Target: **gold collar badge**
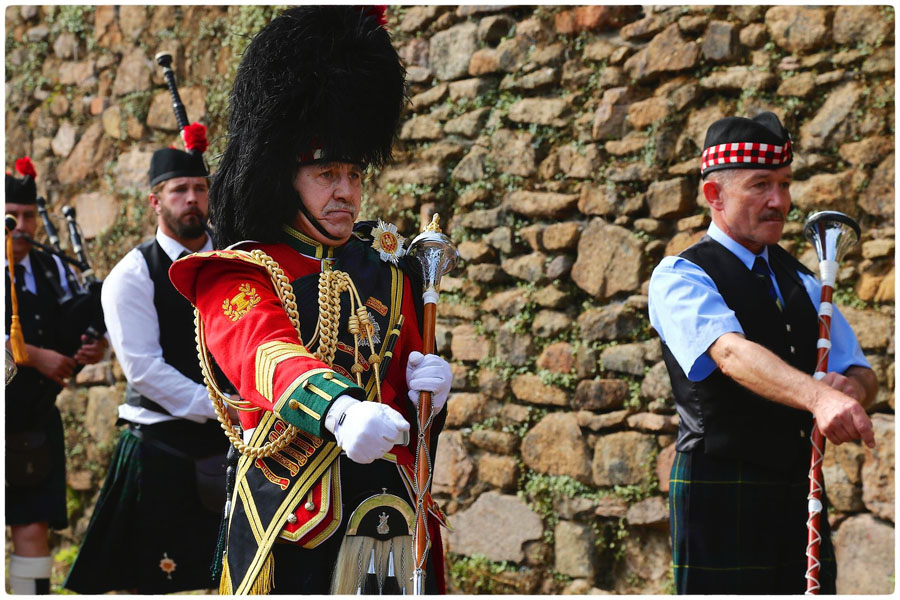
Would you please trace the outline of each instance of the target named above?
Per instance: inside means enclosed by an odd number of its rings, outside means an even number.
[[[262,300],[250,283],[244,283],[238,286],[238,292],[232,298],[224,300],[222,307],[224,313],[231,321],[235,322],[246,314]]]
[[[398,261],[407,251],[403,247],[404,238],[398,234],[396,225],[390,224],[378,219],[377,227],[373,228],[372,233],[373,238],[372,246],[379,254],[381,260],[392,263],[396,265]]]

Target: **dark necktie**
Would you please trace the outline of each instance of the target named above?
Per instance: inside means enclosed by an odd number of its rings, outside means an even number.
[[[22,293],[29,293],[27,290],[25,280],[25,269],[24,265],[20,264],[14,265],[14,270],[15,284],[17,292]]]
[[[183,250],[178,256],[176,260],[182,259],[183,258],[189,256],[190,253],[186,251]]]
[[[755,260],[752,270],[755,275],[765,284],[767,291],[769,297],[781,311],[782,306],[774,286],[767,263],[760,255]]]

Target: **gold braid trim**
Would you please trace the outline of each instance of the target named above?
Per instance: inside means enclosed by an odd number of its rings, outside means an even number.
[[[365,335],[372,353],[368,359],[376,380],[376,393],[378,402],[382,402],[379,364],[382,358],[376,353],[373,339],[374,327],[370,320],[368,312],[350,276],[344,271],[333,270],[321,272],[318,287],[319,320],[311,343],[315,341],[317,334],[321,338],[315,356],[331,367],[337,347],[338,328],[340,321],[340,294],[346,291],[350,294],[350,315],[348,319],[348,330],[354,337],[354,364],[351,369],[358,386],[363,387],[361,375],[363,368],[359,361],[359,341],[361,335]]]
[[[274,557],[272,553],[269,553],[255,581],[246,594],[251,595],[268,595],[274,587]],[[223,570],[219,585],[219,595],[234,595],[234,591],[227,559],[227,554],[223,559]]]
[[[340,294],[349,290],[351,305],[351,314],[348,320],[349,331],[354,335],[354,363],[352,371],[360,388],[362,368],[358,360],[360,334],[365,335],[373,354],[369,358],[376,381],[376,393],[378,402],[382,402],[379,364],[382,358],[374,351],[373,327],[366,309],[349,275],[341,271],[325,271],[320,274],[318,289],[319,318],[309,344],[303,344],[295,295],[290,281],[276,261],[262,250],[256,249],[249,252],[239,251],[250,262],[265,267],[281,303],[297,334],[300,344],[308,348],[318,340],[318,348],[313,355],[331,368],[337,346],[340,317]],[[299,431],[297,427],[287,424],[285,430],[274,439],[260,447],[254,447],[246,444],[228,414],[226,403],[241,411],[258,411],[261,407],[255,407],[245,400],[233,400],[222,392],[215,378],[206,342],[204,324],[195,307],[195,325],[198,356],[207,388],[222,428],[228,438],[238,451],[255,459],[269,457],[285,448]]]
[[[255,459],[269,457],[286,447],[297,432],[297,428],[288,424],[284,431],[275,439],[259,447],[250,446],[245,443],[227,412],[226,403],[241,411],[257,411],[261,408],[251,406],[249,401],[233,400],[223,393],[217,383],[212,369],[205,337],[204,325],[197,309],[195,308],[195,325],[198,356],[207,388],[219,421],[223,430],[230,441],[241,454],[250,456]],[[256,249],[248,253],[240,251],[245,257],[249,254],[249,262],[265,267],[275,290],[287,315],[300,339],[299,315],[296,306],[296,300],[290,281],[276,261],[262,250]]]

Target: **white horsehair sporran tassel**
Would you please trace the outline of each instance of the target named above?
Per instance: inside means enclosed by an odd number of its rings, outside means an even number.
[[[415,513],[405,500],[384,490],[380,493],[373,495],[363,501],[350,515],[346,532],[339,551],[332,580],[331,593],[352,595],[369,594],[391,595],[412,593],[411,576],[413,567],[411,553],[404,550],[411,547]]]

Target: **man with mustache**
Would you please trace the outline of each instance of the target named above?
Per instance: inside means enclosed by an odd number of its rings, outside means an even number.
[[[204,504],[198,490],[198,461],[223,463],[228,444],[221,433],[197,360],[192,307],[174,288],[168,278],[168,267],[181,256],[214,247],[206,229],[208,210],[208,173],[202,158],[205,141],[191,153],[168,147],[155,152],[151,158],[149,206],[157,213],[157,235],[133,249],[112,269],[102,288],[102,302],[110,339],[127,381],[125,402],[119,407],[119,423],[127,426],[121,435],[82,546],[64,586],[79,593],[96,594],[119,589],[142,594],[159,594],[213,587],[209,569],[213,560],[222,506]],[[224,502],[224,478],[220,478],[214,501]]]
[[[812,416],[831,444],[860,440],[874,448],[873,428],[865,410],[877,391],[877,381],[845,319],[834,309],[829,372],[821,381],[815,379],[820,284],[814,275],[778,245],[790,206],[792,148],[788,133],[774,114],[765,111],[753,118],[730,117],[714,122],[707,132],[701,168],[702,190],[713,218],[706,237],[679,255],[664,258],[652,274],[649,293],[651,323],[659,334],[680,420],[675,459],[670,478],[670,528],[676,589],[681,594],[802,594],[806,588],[807,500]],[[827,515],[822,511],[820,593],[835,593],[836,566]]]
[[[107,345],[104,338],[90,340],[83,335],[81,347],[70,357],[66,348],[69,344],[60,333],[63,316],[59,301],[71,292],[68,282],[77,283],[58,257],[34,247],[29,238],[34,238],[38,227],[36,173],[29,157],[16,160],[16,169],[22,179],[7,172],[5,187],[5,213],[18,219],[15,229],[11,233],[13,266],[6,265],[6,318],[7,348],[11,348],[10,336],[12,320],[10,274],[12,269],[18,304],[18,313],[27,359],[17,365],[17,375],[5,386],[5,433],[6,439],[5,514],[12,545],[8,571],[11,592],[18,595],[49,594],[52,563],[48,534],[50,529],[59,530],[67,528],[65,446],[62,419],[55,403],[58,394],[79,365],[96,363],[104,356]]]
[[[446,414],[445,406],[452,379],[449,364],[436,355],[422,356],[423,299],[420,268],[409,261],[395,227],[379,221],[357,223],[366,168],[387,163],[405,102],[405,73],[385,27],[384,7],[323,5],[291,7],[258,33],[245,50],[231,93],[229,139],[210,192],[211,218],[220,250],[178,260],[169,272],[174,285],[197,306],[209,350],[241,393],[240,418],[243,434],[232,433],[234,445],[242,445],[222,561],[221,594],[356,594],[368,578],[376,593],[412,593],[413,562],[406,514],[412,514],[416,499],[412,486],[416,445],[416,404],[420,390],[433,392],[432,450]],[[444,590],[440,509],[423,493],[424,520],[433,546],[424,565],[427,593]],[[375,551],[375,544],[393,544],[393,550]]]

